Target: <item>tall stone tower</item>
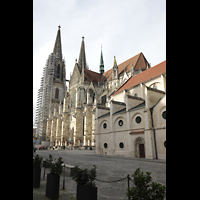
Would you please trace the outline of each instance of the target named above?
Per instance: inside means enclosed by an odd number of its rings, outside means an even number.
[[[41,85],[39,91],[38,89],[37,109],[36,113],[37,133],[37,137],[40,137],[41,141],[46,141],[46,136],[47,118],[52,115],[55,113],[53,112],[59,112],[59,107],[61,107],[63,103],[63,100],[65,96],[66,79],[65,62],[63,58],[62,60],[62,52],[60,26],[58,26],[58,29],[55,43],[53,51],[49,56],[47,60],[46,64],[43,70],[43,75],[41,79]]]

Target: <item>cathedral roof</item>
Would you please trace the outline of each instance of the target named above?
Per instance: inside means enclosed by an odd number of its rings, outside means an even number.
[[[166,61],[163,61],[157,65],[142,72],[132,77],[123,85],[114,93],[111,95],[115,95],[120,93],[124,91],[124,89],[128,89],[132,88],[137,85],[141,83],[144,83],[161,75],[165,73],[166,73]]]
[[[96,72],[89,70],[85,68],[84,69],[84,81],[86,82],[90,82],[88,83],[93,82],[93,84],[98,85],[98,81],[99,83],[102,77],[102,75]],[[82,67],[80,70],[82,74]]]
[[[149,65],[149,64],[144,56],[142,52],[129,59],[118,65],[119,76],[121,75],[125,72],[129,72],[131,70],[132,64],[135,70],[141,69],[145,70],[147,69],[147,65]],[[109,82],[112,78],[112,69],[113,71],[112,67],[111,69],[107,71],[103,74],[108,80]]]
[[[147,69],[147,65],[149,65],[149,64],[144,56],[142,52],[127,60],[120,64],[118,66],[117,64],[115,59],[114,65],[116,62],[116,64],[118,67],[119,75],[123,75],[124,72],[128,72],[130,71],[132,66],[133,66],[135,70],[141,69],[145,70]],[[92,82],[97,85],[99,81],[102,84],[105,80],[110,81],[112,78],[112,72],[113,68],[112,68],[104,73],[102,75],[96,72],[89,70],[83,66],[84,68],[84,81],[89,82],[93,81]],[[79,58],[79,61],[83,59],[84,60],[85,60],[85,53],[82,52],[85,52],[84,47],[84,38],[82,41],[82,45]],[[82,67],[79,66],[80,74],[82,71]],[[84,61],[83,61],[83,63],[87,63]]]

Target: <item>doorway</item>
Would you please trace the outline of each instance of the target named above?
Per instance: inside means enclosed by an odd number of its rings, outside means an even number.
[[[144,145],[145,147],[145,142],[143,137],[137,137],[135,140],[134,144],[135,146],[135,157],[138,158],[145,158],[145,150]]]
[[[141,158],[145,158],[144,144],[140,144],[139,147],[139,157]]]

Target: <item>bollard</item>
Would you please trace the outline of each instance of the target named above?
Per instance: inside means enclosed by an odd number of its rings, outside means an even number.
[[[130,185],[129,184],[130,177],[128,173],[127,177],[128,181],[128,190]],[[130,200],[130,197],[128,197],[128,200]]]
[[[45,180],[45,175],[46,163],[44,167],[43,180]]]
[[[63,191],[65,188],[65,164],[64,164],[63,177]]]

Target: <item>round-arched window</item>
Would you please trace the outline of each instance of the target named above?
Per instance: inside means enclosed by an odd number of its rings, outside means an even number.
[[[122,142],[120,142],[119,145],[120,148],[123,148],[124,147],[124,143]]]
[[[166,119],[166,111],[163,111],[162,114],[163,119]]]
[[[140,116],[137,116],[135,120],[137,122],[135,123],[140,123],[142,119],[141,118]]]
[[[166,148],[166,140],[164,143],[164,147]]]
[[[107,143],[104,143],[104,148],[107,148],[108,144],[107,146]]]
[[[123,121],[121,120],[119,120],[118,125],[121,126],[123,125]]]
[[[105,122],[103,125],[104,130],[105,129],[107,128],[107,124]]]

